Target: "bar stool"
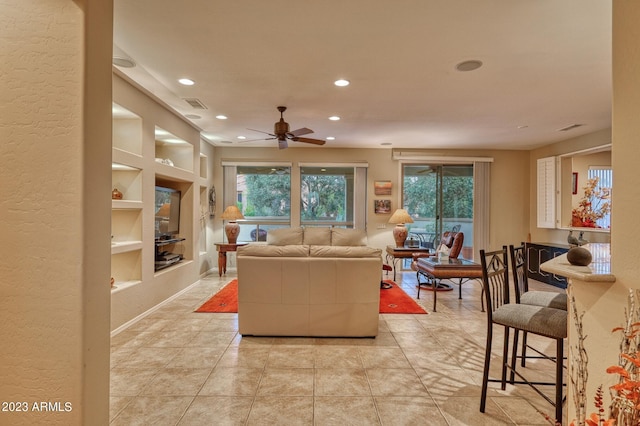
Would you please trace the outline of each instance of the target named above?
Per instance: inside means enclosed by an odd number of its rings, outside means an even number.
[[[517,247],[510,245],[509,247],[515,294],[515,299],[516,303],[546,307],[567,311],[568,302],[566,293],[559,293],[547,291],[530,291],[528,285],[528,279],[526,271],[527,263],[527,254],[524,243]],[[520,356],[521,362],[521,366],[526,367],[526,358],[548,358],[547,356],[536,349],[527,344],[527,332],[525,331],[522,336],[522,351]],[[531,349],[539,355],[531,356],[526,354],[527,349]],[[514,334],[514,347],[518,346],[518,335]]]
[[[541,396],[555,407],[555,419],[562,424],[563,384],[563,367],[562,362],[555,362],[555,382],[535,382],[527,380],[522,374],[515,370],[515,350],[512,355],[512,363],[509,362],[509,336],[511,328],[516,333],[523,331],[552,339],[556,342],[556,359],[562,360],[564,347],[564,340],[567,336],[567,312],[560,309],[513,303],[509,303],[509,279],[507,247],[503,246],[502,250],[490,251],[480,250],[481,263],[483,275],[483,284],[487,316],[487,331],[485,357],[480,406],[480,412],[485,412],[488,382],[500,382],[502,391],[506,388],[507,378],[507,368],[521,380],[511,382],[515,384],[527,384]],[[489,378],[493,332],[494,324],[504,327],[504,335],[501,376],[499,380]],[[555,386],[555,399],[551,399],[537,388],[542,385],[550,385]]]

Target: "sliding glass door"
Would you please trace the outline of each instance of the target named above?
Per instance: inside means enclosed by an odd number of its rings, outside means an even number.
[[[413,218],[414,223],[406,225],[409,229],[409,237],[419,241],[422,247],[436,248],[443,232],[448,231],[464,232],[464,244],[461,257],[471,259],[473,254],[473,191],[474,187],[473,172],[473,165],[403,164],[402,188],[403,206]]]

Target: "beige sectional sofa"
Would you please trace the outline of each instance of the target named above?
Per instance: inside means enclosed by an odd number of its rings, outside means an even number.
[[[239,332],[243,335],[279,336],[374,337],[378,332],[380,282],[382,263],[381,250],[367,246],[366,232],[357,230],[333,228],[288,228],[268,231],[267,243],[253,243],[237,248]]]

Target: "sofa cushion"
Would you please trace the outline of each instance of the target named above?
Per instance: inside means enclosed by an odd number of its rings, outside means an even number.
[[[347,258],[376,257],[381,257],[381,249],[365,246],[310,246],[309,251],[311,257],[324,257]]]
[[[331,228],[325,227],[306,227],[304,229],[303,244],[308,245],[331,245]]]
[[[331,245],[336,246],[367,246],[367,236],[364,230],[351,229],[339,228],[332,228]]]
[[[300,227],[293,228],[281,228],[269,230],[267,236],[267,243],[270,245],[274,245],[279,246],[288,245],[303,244],[303,229]]]
[[[249,256],[272,257],[309,257],[309,246],[307,245],[296,244],[292,245],[275,245],[253,244],[248,244],[248,245],[237,247],[238,256]]]

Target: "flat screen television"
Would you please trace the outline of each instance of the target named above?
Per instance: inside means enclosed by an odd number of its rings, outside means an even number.
[[[180,215],[180,203],[181,195],[180,191],[174,189],[157,186],[155,188],[155,239],[167,239],[179,233]]]

